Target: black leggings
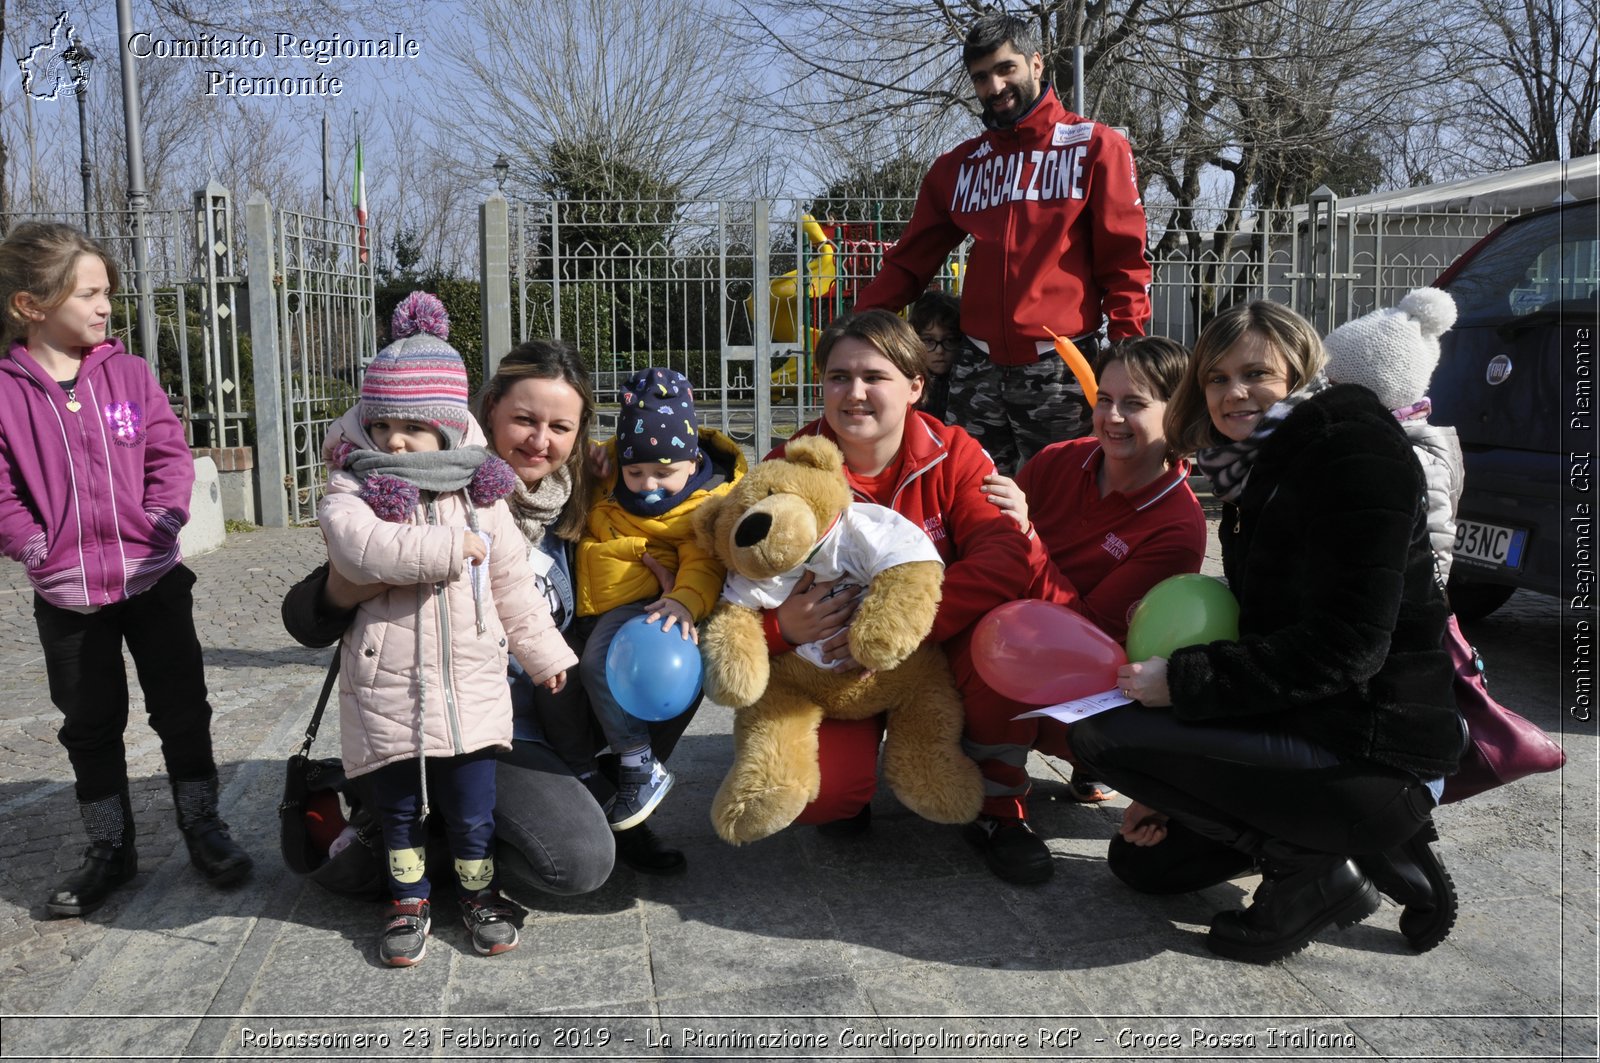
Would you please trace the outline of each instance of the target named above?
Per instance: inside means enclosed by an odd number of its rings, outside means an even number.
[[[169,778],[186,781],[205,779],[215,773],[210,728],[212,709],[208,702],[202,654],[193,619],[193,572],[180,563],[145,591],[87,614],[54,606],[35,593],[34,613],[44,654],[50,696],[64,717],[58,735],[73,767],[78,801],[89,802],[124,791],[128,784],[124,734],[129,718],[129,692],[123,653],[125,643],[133,659],[150,725],[159,737]]]
[[[1243,870],[1250,858],[1293,859],[1311,852],[1349,856],[1383,851],[1412,837],[1429,815],[1434,802],[1424,783],[1410,772],[1362,760],[1341,761],[1330,752],[1298,736],[1266,731],[1182,723],[1165,710],[1132,705],[1095,716],[1072,726],[1072,748],[1090,774],[1172,818],[1176,826],[1165,841],[1149,847],[1112,844],[1112,868],[1129,884],[1149,892],[1177,892],[1219,882]]]

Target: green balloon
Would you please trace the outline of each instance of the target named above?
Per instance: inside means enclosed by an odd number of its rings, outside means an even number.
[[[1126,648],[1129,660],[1136,662],[1158,656],[1165,658],[1178,648],[1217,641],[1238,639],[1238,602],[1224,583],[1214,578],[1197,574],[1184,574],[1168,578],[1152,588],[1137,606],[1130,621]]]

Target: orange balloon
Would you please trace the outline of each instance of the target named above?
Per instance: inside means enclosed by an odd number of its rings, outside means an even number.
[[[1086,359],[1070,338],[1058,336],[1047,328],[1046,330],[1053,337],[1055,350],[1071,370],[1078,381],[1091,408],[1096,405],[1098,395],[1096,379],[1092,369]]]

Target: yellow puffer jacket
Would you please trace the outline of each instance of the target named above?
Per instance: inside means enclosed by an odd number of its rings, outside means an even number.
[[[671,511],[654,517],[643,517],[627,512],[612,495],[620,473],[614,439],[606,444],[613,473],[597,491],[583,537],[577,546],[577,615],[596,615],[633,601],[654,601],[660,594],[660,584],[640,560],[646,552],[676,577],[675,587],[668,596],[688,609],[697,623],[706,618],[720,597],[725,573],[724,565],[696,544],[691,515],[708,498],[725,492],[746,473],[747,464],[742,451],[729,437],[711,428],[699,429],[700,450],[725,478],[713,489],[696,491]]]

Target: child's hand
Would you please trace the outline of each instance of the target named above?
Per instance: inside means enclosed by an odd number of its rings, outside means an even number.
[[[567,672],[564,670],[559,672],[547,679],[540,685],[552,694],[560,693],[565,687],[567,680]]]
[[[603,484],[611,475],[612,469],[608,448],[604,445],[590,442],[587,459],[591,473]]]
[[[463,540],[463,557],[469,560],[475,565],[482,563],[487,558],[487,547],[481,538],[474,531],[469,530],[464,533]]]
[[[989,502],[1016,521],[1021,531],[1026,535],[1031,529],[1028,517],[1028,506],[1025,494],[1011,478],[997,473],[985,477],[980,488],[987,498]]]
[[[642,564],[647,568],[660,584],[662,595],[669,594],[675,587],[675,574],[667,569],[657,560],[646,552],[640,559]]]
[[[679,602],[673,599],[664,597],[645,607],[647,622],[653,624],[665,615],[665,621],[662,625],[662,630],[670,632],[675,624],[682,624],[682,638],[698,643],[698,633],[689,610]]]

